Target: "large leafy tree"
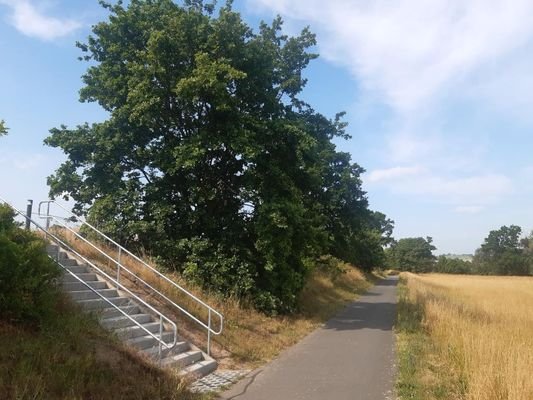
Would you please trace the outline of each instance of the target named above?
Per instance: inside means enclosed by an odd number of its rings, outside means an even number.
[[[436,258],[433,254],[433,251],[437,249],[432,243],[432,238],[430,237],[422,238],[421,236],[416,238],[403,238],[392,245],[389,252],[390,264],[393,268],[396,268],[402,271],[423,272],[433,271]]]
[[[502,226],[500,229],[491,231],[481,246],[476,252],[474,259],[474,263],[479,273],[486,274],[509,275],[527,275],[530,271],[531,258],[528,249],[528,240],[521,240],[522,229],[518,226],[514,225]]]
[[[298,97],[306,82],[301,73],[316,55],[308,51],[315,43],[315,36],[306,28],[296,38],[282,34],[282,21],[278,17],[269,25],[262,23],[257,33],[253,32],[232,9],[230,2],[215,14],[213,4],[190,0],[180,7],[171,0],[131,0],[128,5],[100,3],[111,12],[109,20],[96,25],[87,42],[78,44],[90,66],[83,78],[82,101],[99,103],[110,115],[105,122],[79,126],[73,130],[63,126],[53,129],[45,142],[50,146],[62,148],[68,158],[49,179],[51,196],[62,195],[74,199],[76,213],[88,213],[88,218],[124,243],[141,246],[157,254],[165,265],[178,269],[191,279],[227,295],[252,296],[258,308],[270,311],[290,311],[305,280],[310,258],[342,248],[347,253],[350,244],[372,221],[360,179],[362,168],[351,162],[349,154],[337,152],[331,139],[346,136],[340,114],[333,121],[317,113]]]

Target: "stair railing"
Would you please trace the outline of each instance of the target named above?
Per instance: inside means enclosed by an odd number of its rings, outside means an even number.
[[[107,303],[113,308],[117,310],[124,316],[132,322],[158,343],[158,361],[161,365],[162,355],[162,348],[171,349],[175,347],[177,343],[177,326],[172,320],[130,291],[129,289],[118,282],[115,282],[113,278],[103,271],[61,239],[27,215],[13,206],[7,201],[0,197],[0,202],[9,206],[14,212],[33,224],[39,231],[43,232],[46,238],[59,247],[55,257],[48,255],[52,260],[68,273]],[[99,272],[108,279],[117,284],[117,288],[126,292],[143,306],[152,311],[159,319],[159,336],[154,334],[103,295],[74,273],[68,269],[65,265],[61,264],[59,256],[60,249],[67,250]],[[173,339],[171,343],[166,343],[163,339],[163,321],[172,327]]]
[[[211,335],[218,335],[222,333],[224,318],[222,314],[204,302],[184,288],[158,271],[143,260],[109,237],[92,225],[74,214],[70,211],[53,200],[48,200],[39,202],[38,211],[39,218],[46,219],[46,231],[49,232],[51,223],[53,222],[66,229],[86,244],[104,257],[116,266],[116,278],[111,279],[119,285],[121,274],[126,273],[135,279],[136,283],[142,284],[163,299],[169,304],[206,330],[207,334],[207,354],[210,355],[211,341]],[[148,271],[154,274],[159,280],[163,280],[188,298],[195,304],[204,309],[207,313],[207,321],[203,321],[183,307],[178,304],[152,285],[140,277],[139,274],[127,267],[122,261],[124,254],[132,258],[140,264],[144,270]],[[98,236],[116,247],[116,257],[109,254],[94,244],[76,230],[71,228],[67,222],[78,222],[87,227]],[[69,216],[67,217],[50,214],[51,205],[57,206]],[[219,328],[214,330],[213,321],[213,316],[218,317],[218,324],[214,324]],[[46,213],[42,208],[46,204]]]

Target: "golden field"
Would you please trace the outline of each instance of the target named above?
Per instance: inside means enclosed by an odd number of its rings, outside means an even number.
[[[400,294],[399,325],[409,326],[405,322],[417,315],[418,309],[420,322],[418,329],[399,329],[400,382],[399,394],[402,398],[490,400],[533,400],[533,277],[497,277],[431,274],[419,275],[405,273],[401,275],[405,286]]]

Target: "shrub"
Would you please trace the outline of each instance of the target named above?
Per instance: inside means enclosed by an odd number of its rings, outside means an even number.
[[[55,264],[46,254],[44,241],[34,234],[19,228],[14,219],[14,213],[8,206],[0,205],[0,319],[30,323],[39,323],[52,309],[58,293],[55,286],[56,280],[60,273],[59,269]]]

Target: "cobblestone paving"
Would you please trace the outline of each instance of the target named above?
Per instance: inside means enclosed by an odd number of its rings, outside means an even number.
[[[208,392],[215,391],[235,383],[250,372],[249,370],[218,370],[194,382],[191,386],[191,391],[195,392],[204,393]]]

